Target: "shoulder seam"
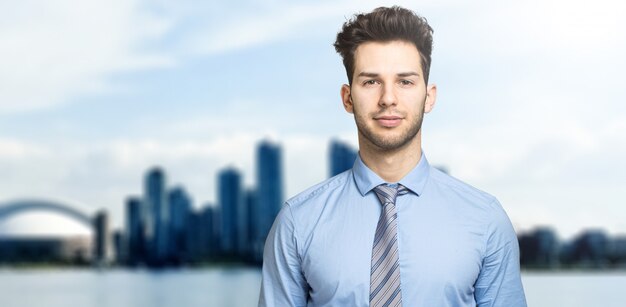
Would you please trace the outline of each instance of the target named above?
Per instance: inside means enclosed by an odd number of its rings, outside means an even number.
[[[335,178],[335,180],[330,180],[324,184],[306,194],[302,195],[297,195],[290,199],[285,202],[291,205],[296,205],[305,201],[327,189],[334,186],[339,185],[341,181],[340,178]]]

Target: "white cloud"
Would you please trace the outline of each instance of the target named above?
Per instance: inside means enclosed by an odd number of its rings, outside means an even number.
[[[303,33],[309,36],[320,33],[310,29],[321,29],[332,31],[339,31],[343,22],[355,13],[369,11],[379,6],[403,5],[414,6],[413,1],[392,1],[349,0],[345,1],[320,1],[312,3],[284,1],[250,1],[246,4],[240,4],[237,10],[216,10],[211,7],[202,12],[212,17],[204,20],[198,28],[188,34],[181,46],[182,51],[194,54],[208,54],[221,53],[255,46],[286,39],[301,38]],[[188,8],[178,14],[189,16],[197,15],[199,11]],[[429,7],[437,5],[437,1],[423,1],[419,5]]]
[[[456,53],[460,55],[468,53],[472,56],[507,57],[514,55],[526,57],[530,55],[543,57],[552,55],[567,59],[569,55],[578,56],[582,54],[587,56],[608,55],[617,56],[615,48],[624,48],[626,34],[621,30],[626,23],[620,14],[626,7],[623,3],[607,0],[598,1],[591,4],[586,1],[572,1],[550,0],[548,1],[531,1],[517,2],[503,1],[495,3],[490,1],[466,2],[453,5],[443,2],[426,17],[434,23],[436,50],[448,54]],[[462,52],[455,52],[462,48]]]
[[[113,74],[130,70],[167,66],[172,64],[172,59],[164,54],[145,50],[144,44],[161,35],[170,27],[168,21],[154,16],[140,10],[138,1],[117,1],[8,1],[0,3],[0,39],[3,43],[0,53],[0,113],[30,110],[49,107],[65,103],[82,94],[111,91],[113,86],[108,80]]]
[[[220,12],[213,12],[214,17],[204,21],[203,25],[191,32],[182,44],[183,51],[198,54],[209,54],[220,53],[255,46],[298,35],[298,30],[304,25],[319,21],[325,18],[339,14],[338,4],[315,4],[270,3],[263,5],[252,5],[247,7],[243,5],[240,10],[236,10]]]
[[[45,149],[39,146],[32,144],[25,143],[15,139],[0,139],[0,159],[14,158],[21,159],[26,159],[30,156],[39,156],[44,155],[49,153]]]

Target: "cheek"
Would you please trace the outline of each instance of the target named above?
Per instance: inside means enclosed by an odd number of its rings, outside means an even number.
[[[362,121],[364,121],[369,117],[377,111],[372,109],[367,105],[365,104],[361,101],[361,102],[353,104],[353,114]]]
[[[368,125],[368,120],[366,120],[370,117],[368,115],[369,113],[364,111],[361,105],[354,104],[353,110],[353,114],[356,122],[361,125]]]
[[[407,110],[413,113],[421,112],[424,108],[425,104],[425,95],[415,94],[411,95],[407,94],[408,95],[404,95],[401,99],[406,102],[406,106]]]
[[[381,97],[380,92],[380,88],[374,87],[370,88],[359,88],[355,90],[352,91],[352,98],[356,101],[358,101],[362,103],[362,104],[366,104],[377,103]]]
[[[378,104],[378,100],[371,96],[362,94],[358,95],[353,95],[353,110],[354,108],[356,113],[357,111],[363,114],[377,112],[379,108]]]

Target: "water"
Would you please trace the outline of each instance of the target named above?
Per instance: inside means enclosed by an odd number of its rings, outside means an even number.
[[[0,307],[36,307],[40,306],[53,307],[78,306],[85,307],[199,307],[216,306],[223,307],[256,306],[260,284],[260,271],[254,268],[211,268],[200,270],[175,270],[158,272],[115,270],[108,271],[40,269],[22,270],[0,269]],[[596,306],[609,307],[626,306],[624,295],[626,288],[626,273],[572,273],[551,273],[524,273],[523,280],[529,306],[535,307],[572,306]]]
[[[177,270],[156,272],[116,270],[112,271],[72,270],[38,270],[0,271],[0,307],[64,307],[68,306],[87,307],[163,307],[256,306],[260,287],[260,273],[258,269],[236,268],[213,268],[202,270]]]
[[[556,273],[552,272],[534,273],[526,273],[522,275],[523,282],[526,294],[528,305],[532,307],[564,306],[615,307],[622,307],[626,306],[626,272],[622,271],[614,272],[564,272]]]

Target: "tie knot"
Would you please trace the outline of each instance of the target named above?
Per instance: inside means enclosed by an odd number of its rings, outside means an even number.
[[[385,184],[380,185],[375,187],[374,190],[380,201],[383,205],[387,203],[391,203],[395,205],[396,197],[399,195],[403,195],[408,193],[408,189],[399,183],[396,187],[389,186]]]

